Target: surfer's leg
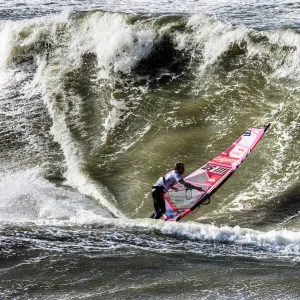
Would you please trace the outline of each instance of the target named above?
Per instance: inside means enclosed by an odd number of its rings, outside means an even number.
[[[150,218],[155,218],[156,213],[158,209],[156,202],[157,202],[156,199],[157,191],[156,193],[156,188],[154,188],[156,187],[152,188],[152,193],[151,191],[154,206],[155,212],[150,215]]]
[[[155,204],[156,202],[155,207],[156,213],[153,218],[158,219],[164,214],[166,210],[165,205],[165,203],[163,195],[163,189],[156,189],[156,195],[155,200],[156,198]]]
[[[163,188],[157,187],[156,187],[152,189],[152,196],[154,204],[155,212],[150,217],[150,218],[159,219],[165,211],[165,204],[163,196]]]

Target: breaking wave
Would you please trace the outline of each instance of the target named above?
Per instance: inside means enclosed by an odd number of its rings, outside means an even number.
[[[111,214],[117,217],[134,217],[147,216],[152,208],[148,190],[152,183],[178,159],[186,161],[190,171],[223,150],[246,128],[272,122],[272,128],[263,143],[235,178],[216,194],[214,207],[206,209],[204,219],[213,218],[222,225],[231,215],[233,224],[243,222],[235,212],[276,203],[277,198],[289,197],[290,193],[298,187],[299,161],[293,154],[299,150],[299,76],[300,64],[299,35],[291,30],[256,31],[245,26],[228,24],[206,15],[162,15],[150,16],[93,11],[77,13],[64,13],[29,20],[13,21],[2,21],[0,35],[3,44],[0,55],[1,95],[0,101],[2,142],[3,148],[0,158],[6,168],[0,179],[7,184],[7,176],[18,176],[20,168],[25,171],[40,168],[42,177],[61,188],[70,188],[97,201]],[[292,220],[297,212],[293,211],[283,216],[283,220]],[[262,212],[262,225],[266,215]]]

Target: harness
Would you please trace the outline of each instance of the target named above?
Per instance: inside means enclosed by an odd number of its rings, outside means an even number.
[[[162,186],[152,186],[152,189],[159,189],[164,190],[164,187]],[[163,182],[165,186],[166,184],[165,176],[162,176]]]

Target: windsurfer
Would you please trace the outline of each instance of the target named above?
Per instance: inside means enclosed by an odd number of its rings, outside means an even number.
[[[166,211],[164,198],[164,194],[170,189],[177,191],[177,188],[173,187],[177,182],[181,184],[188,189],[196,189],[203,192],[203,189],[187,182],[185,182],[181,176],[184,172],[184,165],[181,161],[175,164],[174,169],[166,174],[166,175],[159,178],[152,188],[152,196],[154,204],[155,212],[149,218],[159,219]]]

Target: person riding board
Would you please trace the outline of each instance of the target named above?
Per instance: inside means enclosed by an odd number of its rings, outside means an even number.
[[[165,203],[163,195],[170,189],[177,191],[178,189],[173,186],[177,183],[182,184],[185,188],[190,189],[196,189],[199,191],[203,191],[203,189],[187,182],[185,182],[181,176],[184,172],[184,165],[181,161],[175,164],[175,168],[164,176],[160,177],[157,181],[152,187],[152,198],[153,198],[155,213],[151,214],[150,218],[159,219],[164,214],[166,210]]]

